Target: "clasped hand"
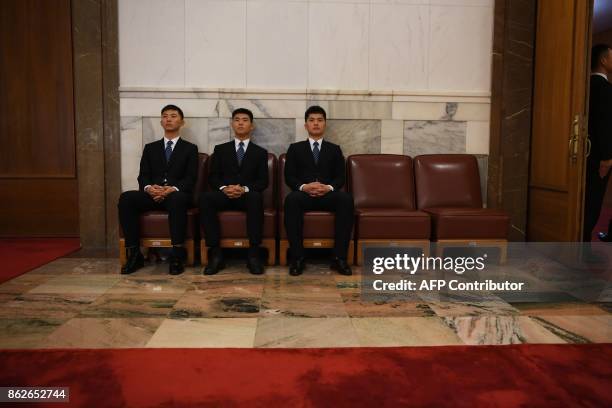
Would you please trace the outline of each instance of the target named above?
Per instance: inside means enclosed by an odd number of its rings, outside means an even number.
[[[319,197],[323,196],[329,192],[331,191],[330,187],[319,182],[313,182],[306,184],[302,187],[302,191],[308,194],[312,197]]]
[[[176,191],[175,187],[170,186],[150,185],[146,192],[151,196],[154,201],[158,203],[163,201],[168,195]]]
[[[236,185],[229,185],[225,187],[222,191],[225,195],[231,199],[239,198],[240,197],[246,192],[245,188],[238,184]]]

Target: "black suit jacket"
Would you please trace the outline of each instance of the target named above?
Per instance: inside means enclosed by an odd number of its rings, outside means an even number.
[[[598,75],[592,75],[590,79],[589,116],[589,137],[591,141],[591,153],[589,157],[593,160],[599,161],[612,159],[612,85],[604,78]]]
[[[249,142],[244,156],[241,165],[238,164],[235,145],[235,141],[216,145],[211,159],[211,164],[209,178],[209,183],[212,188],[217,190],[222,186],[238,184],[242,186],[248,187],[250,191],[254,191],[261,192],[267,188],[269,182],[268,177],[268,155],[267,150],[257,145],[251,140]]]
[[[298,191],[301,185],[317,181],[323,184],[332,186],[336,192],[341,189],[345,182],[345,160],[342,152],[340,146],[324,140],[321,145],[318,163],[315,163],[311,148],[308,140],[290,144],[286,156],[285,171],[285,183],[294,191]]]
[[[144,187],[148,185],[165,185],[177,187],[181,191],[189,194],[193,193],[193,191],[197,177],[198,165],[198,150],[197,146],[180,138],[174,148],[171,156],[169,162],[166,162],[165,153],[164,139],[159,140],[145,145],[140,164],[140,170],[138,179],[140,191],[144,191]]]

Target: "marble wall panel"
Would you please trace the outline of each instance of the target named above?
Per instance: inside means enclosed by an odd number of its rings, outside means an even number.
[[[403,145],[404,123],[403,121],[395,120],[383,120],[381,123],[381,153],[390,154],[403,154]]]
[[[392,102],[392,119],[399,120],[443,120],[448,117],[447,108],[447,103],[443,103],[439,102],[435,103],[409,102]]]
[[[120,108],[121,116],[161,116],[161,109],[168,104],[173,104],[181,108],[185,116],[196,117],[203,117],[218,116],[218,101],[215,99],[192,99],[170,98],[166,99],[158,98],[120,98]]]
[[[414,157],[421,154],[448,153],[465,153],[466,145],[466,122],[440,121],[406,121],[404,125],[404,139],[403,150],[404,154]]]
[[[370,22],[369,81],[370,89],[392,90],[411,89],[427,89],[429,34],[429,7],[421,5],[409,5],[387,2],[378,4],[372,4]]]
[[[345,157],[354,154],[372,154],[381,152],[381,121],[377,120],[328,120],[325,139],[331,142],[338,144],[341,148]]]
[[[251,88],[276,88],[280,89],[299,88],[306,89],[308,79],[307,69],[308,29],[308,2],[265,1],[253,0],[247,2],[247,43],[246,58],[247,86]]]
[[[278,157],[281,154],[286,152],[290,144],[295,141],[295,134],[296,128],[294,119],[259,119],[255,121],[256,127],[252,135],[253,141]]]
[[[304,100],[263,100],[253,99],[249,100],[245,99],[240,100],[230,99],[223,99],[218,101],[218,116],[221,117],[231,118],[232,111],[237,108],[246,108],[252,111],[255,118],[296,118],[303,117],[306,108],[306,104]]]
[[[490,125],[490,121],[467,121],[466,140],[466,152],[473,154],[489,154],[489,145]]]
[[[428,66],[429,72],[429,90],[456,90],[489,91],[491,84],[491,75],[493,7],[465,7],[462,2],[462,6],[430,6],[430,40]]]
[[[368,89],[368,36],[369,4],[322,2],[313,2],[309,4],[308,50],[308,87],[314,89]]]
[[[237,88],[246,87],[246,1],[197,0],[185,0],[184,37],[186,55],[185,62],[185,86],[189,87],[216,88]]]
[[[121,117],[121,139],[120,143],[121,153],[121,191],[125,191],[129,190],[138,189],[137,177],[139,172],[139,163],[142,152],[142,118],[138,117]]]
[[[120,0],[118,5],[119,29],[120,86],[185,86],[185,36],[184,29],[185,13],[184,0]]]
[[[208,131],[209,145],[208,152],[212,154],[215,145],[229,141],[233,137],[230,125],[230,120],[227,118],[208,118]]]
[[[392,113],[392,102],[373,102],[351,101],[329,101],[328,104],[327,117],[331,119],[391,119]]]

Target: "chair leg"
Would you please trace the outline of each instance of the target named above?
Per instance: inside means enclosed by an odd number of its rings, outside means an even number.
[[[279,264],[282,266],[287,266],[287,252],[289,247],[289,243],[287,239],[282,239],[280,240],[279,251],[280,251],[279,256]]]
[[[349,265],[353,265],[355,264],[354,251],[355,249],[354,244],[354,240],[350,240],[349,245],[347,257],[347,262]]]
[[[125,265],[127,261],[126,253],[125,240],[124,238],[120,238],[119,241],[119,258],[121,267],[125,266]]]
[[[262,246],[267,249],[267,265],[273,265],[275,264],[276,254],[276,243],[275,239],[264,239],[262,243]]]
[[[185,242],[185,246],[187,253],[187,265],[192,266],[194,265],[194,259],[195,247],[194,240],[192,239],[187,239]]]

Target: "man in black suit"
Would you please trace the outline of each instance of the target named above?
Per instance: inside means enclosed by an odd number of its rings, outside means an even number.
[[[612,166],[612,85],[608,81],[608,75],[612,73],[612,51],[608,45],[599,44],[593,47],[591,59],[591,69],[589,107],[589,138],[591,145],[590,154],[587,160],[586,176],[583,238],[584,242],[590,242],[592,232],[599,218],[610,174],[609,170]],[[607,242],[611,241],[610,231],[606,233],[600,233],[600,239]]]
[[[218,211],[229,210],[246,211],[247,223],[247,234],[249,238],[249,247],[247,263],[247,267],[252,274],[261,274],[265,272],[259,256],[263,225],[263,203],[262,192],[268,187],[268,151],[249,140],[254,127],[252,113],[249,109],[240,108],[233,111],[231,125],[235,135],[234,140],[215,146],[211,161],[209,180],[212,191],[204,193],[200,198],[200,218],[206,237],[206,244],[210,249],[209,261],[203,272],[206,276],[215,274],[224,267],[223,257],[220,245],[220,229],[218,217]]]
[[[182,273],[184,269],[183,263],[186,257],[184,245],[187,223],[187,211],[192,201],[192,195],[197,176],[198,164],[198,150],[197,146],[180,138],[179,132],[184,123],[182,110],[174,105],[166,105],[161,112],[161,124],[165,133],[163,139],[147,144],[144,149],[140,163],[140,170],[138,178],[139,191],[128,191],[121,194],[118,205],[120,222],[125,235],[127,262],[120,272],[129,275],[144,266],[144,258],[140,251],[139,218],[142,212],[153,210],[168,210],[172,247],[169,265],[169,274],[176,275]]]
[[[354,205],[352,196],[340,190],[345,182],[345,161],[340,146],[323,140],[326,124],[326,111],[318,106],[312,106],[305,112],[305,128],[309,135],[308,140],[291,144],[286,154],[285,173],[285,181],[292,190],[285,199],[285,226],[290,246],[291,258],[290,272],[292,276],[300,275],[304,269],[303,228],[303,216],[305,211],[315,210],[335,212],[334,256],[330,267],[345,275],[351,275],[352,271],[346,260],[354,219]]]

